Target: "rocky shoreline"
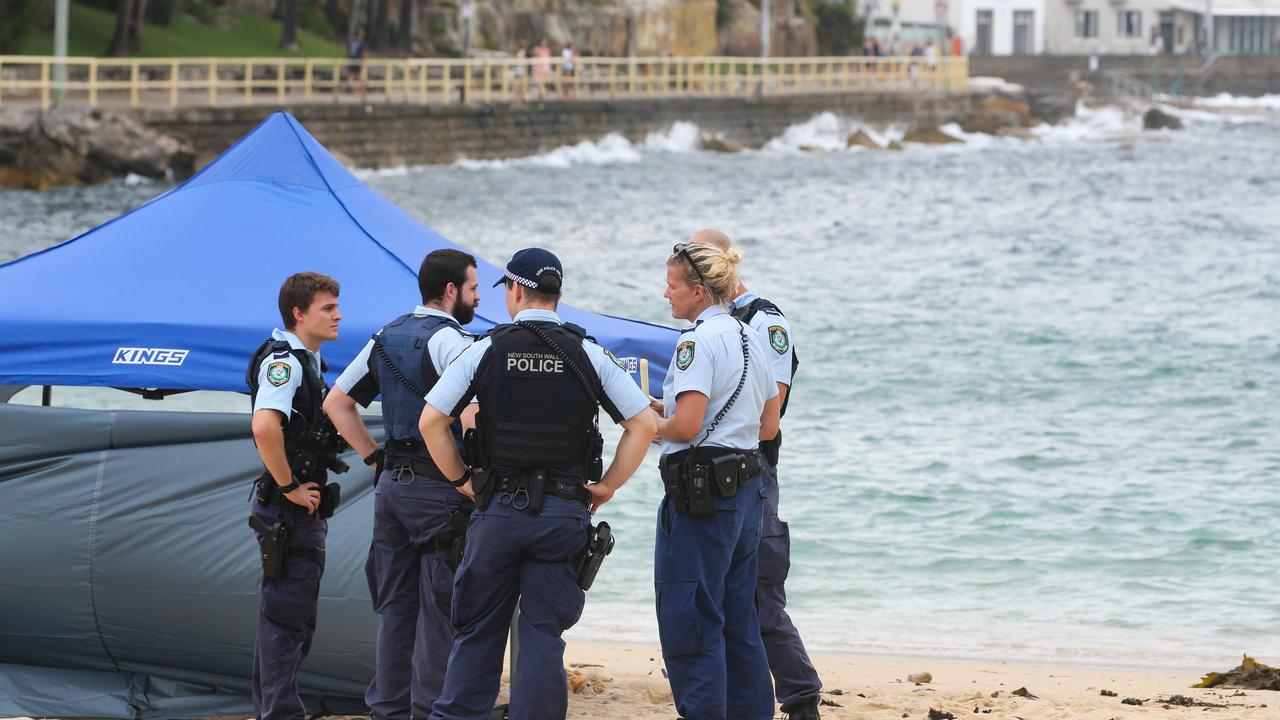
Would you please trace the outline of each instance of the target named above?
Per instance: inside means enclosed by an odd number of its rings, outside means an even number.
[[[323,143],[351,167],[374,168],[453,162],[461,157],[501,159],[524,156],[618,132],[634,141],[684,120],[700,126],[699,150],[730,153],[762,146],[791,127],[824,112],[865,121],[867,127],[897,126],[905,133],[890,140],[864,130],[851,131],[844,146],[880,150],[902,150],[905,144],[950,144],[964,141],[941,129],[955,124],[962,132],[1035,140],[1034,126],[1061,123],[1075,115],[1074,98],[1028,92],[1019,86],[980,77],[964,93],[901,93],[796,96],[765,99],[700,99],[603,102],[579,101],[509,106],[426,107],[422,106],[298,106],[290,109]],[[36,189],[91,184],[132,174],[150,178],[184,179],[258,123],[272,109],[245,107],[183,111],[123,113],[99,110],[61,108],[46,112],[10,109],[0,112],[0,188]],[[1176,121],[1153,109],[1148,118],[1149,128],[1173,127]]]
[[[131,174],[152,178],[186,179],[195,170],[195,154],[190,144],[148,127],[129,115],[101,110],[59,108],[48,111],[6,109],[0,113],[0,187],[41,190],[59,186],[92,184]]]

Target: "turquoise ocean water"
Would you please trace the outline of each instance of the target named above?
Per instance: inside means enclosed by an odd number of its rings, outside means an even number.
[[[589,309],[673,324],[662,296],[663,263],[671,245],[701,226],[719,226],[742,244],[747,285],[780,303],[792,321],[802,363],[785,427],[781,507],[795,543],[789,591],[793,616],[812,649],[1207,669],[1233,664],[1242,651],[1280,662],[1280,154],[1280,116],[1252,107],[1186,111],[1188,131],[1138,138],[1134,119],[1114,110],[1092,111],[1034,143],[976,138],[964,146],[877,153],[836,150],[854,122],[825,115],[798,127],[763,151],[728,157],[691,150],[692,126],[679,126],[638,145],[615,137],[527,159],[365,173],[365,181],[451,239],[498,263],[522,245],[547,245],[565,260],[568,300]],[[570,638],[656,642],[651,580],[654,512],[660,493],[654,454],[602,516],[613,524],[620,541]],[[0,193],[0,261],[40,249],[114,216],[167,187],[149,182],[120,182],[88,189]],[[141,401],[74,390],[58,395],[66,404],[138,406]],[[187,397],[166,401],[168,407],[243,410],[243,399]],[[501,302],[496,291],[483,291],[482,303]]]

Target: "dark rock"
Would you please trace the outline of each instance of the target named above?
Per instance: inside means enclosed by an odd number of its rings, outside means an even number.
[[[1106,697],[1116,697],[1117,693],[1109,690],[1103,689],[1100,693],[1101,696]]]
[[[946,144],[963,143],[964,141],[958,138],[953,137],[935,128],[929,128],[910,131],[905,134],[902,139],[903,143],[911,142],[913,143],[939,145]]]
[[[1121,704],[1129,705],[1134,706],[1141,706],[1144,704],[1144,700],[1130,697],[1121,700]]]
[[[930,708],[928,715],[929,720],[955,720],[955,716],[951,713]]]
[[[869,149],[881,149],[881,147],[864,129],[860,129],[848,136],[846,146],[847,148],[862,147]]]
[[[1143,116],[1143,127],[1147,130],[1153,130],[1164,129],[1179,130],[1184,127],[1180,119],[1162,111],[1157,108],[1150,108]]]
[[[703,136],[700,142],[701,149],[708,151],[724,153],[736,153],[742,151],[744,148],[743,144],[732,139],[723,137],[713,136]]]
[[[1047,91],[1028,92],[1028,106],[1032,116],[1053,124],[1075,117],[1076,107],[1076,98],[1070,93]]]
[[[94,183],[132,173],[152,178],[172,177],[180,179],[190,176],[194,169],[195,156],[191,147],[167,135],[155,131],[126,115],[98,110],[57,108],[49,111],[29,111],[7,112],[0,116],[0,187],[28,188],[41,190],[56,186]]]
[[[1039,698],[1033,694],[1025,687],[1021,687],[1011,692],[1012,695],[1018,696],[1034,700]]]
[[[964,132],[976,133],[997,134],[999,130],[1010,127],[1017,128],[1023,124],[1018,113],[996,110],[977,112],[960,120],[958,124]]]

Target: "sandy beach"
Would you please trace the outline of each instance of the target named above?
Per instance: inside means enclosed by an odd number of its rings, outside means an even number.
[[[1086,719],[1218,717],[1248,720],[1280,717],[1280,692],[1224,689],[1198,690],[1190,688],[1200,678],[1192,673],[1067,666],[1051,666],[860,655],[826,654],[813,657],[825,685],[823,717],[841,719],[871,719],[930,718],[930,710],[953,714],[955,718],[970,716],[1001,718],[1079,718]],[[657,646],[604,643],[571,643],[566,650],[566,664],[589,681],[571,695],[569,717],[606,719],[671,718],[677,717]],[[909,674],[930,672],[933,681],[920,684],[907,681]],[[1198,704],[1187,706],[1167,702],[1176,695]],[[1023,688],[1036,698],[1014,695]],[[1123,704],[1129,698],[1143,701],[1141,705]]]

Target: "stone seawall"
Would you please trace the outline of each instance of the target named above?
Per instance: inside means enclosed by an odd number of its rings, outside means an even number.
[[[293,106],[288,108],[320,142],[355,167],[376,168],[453,162],[460,157],[487,159],[525,156],[617,132],[636,142],[651,132],[664,130],[677,121],[695,122],[705,133],[718,133],[749,146],[760,146],[792,126],[827,111],[879,125],[892,123],[910,127],[933,127],[969,113],[976,102],[968,92],[913,92],[803,95],[757,99],[721,98],[557,102],[541,104],[441,107],[390,104]],[[142,110],[135,113],[140,120],[156,129],[191,143],[201,167],[275,110],[264,106],[179,110]]]

